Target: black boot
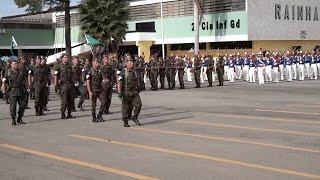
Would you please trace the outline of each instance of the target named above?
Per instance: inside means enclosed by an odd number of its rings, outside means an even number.
[[[44,106],[43,111],[51,111],[49,110],[48,110],[47,106]]]
[[[126,119],[122,120],[124,121],[124,127],[130,127],[129,123],[128,125],[128,120]]]
[[[83,106],[79,104],[78,107],[80,110],[80,111],[84,111],[83,107],[81,107]]]
[[[44,116],[45,115],[43,111],[43,108],[39,108],[39,114],[40,116]]]
[[[68,119],[73,118],[77,118],[70,113],[72,112],[68,110],[67,120]]]
[[[15,117],[12,117],[12,124],[13,126],[17,125],[16,122]]]
[[[34,115],[39,116],[40,116],[39,109],[37,106],[35,109],[36,114]]]
[[[97,115],[97,120],[100,122],[105,122],[105,121],[102,116],[102,112],[99,112],[98,117]]]
[[[26,124],[26,123],[22,121],[22,116],[19,115],[17,121],[17,123],[22,124]]]
[[[77,112],[75,108],[76,107],[73,107],[72,112]]]
[[[136,125],[141,126],[142,126],[139,121],[137,116],[136,116],[132,118],[132,121],[134,121]]]
[[[65,112],[62,112],[61,115],[61,119],[67,119],[66,115],[65,117]]]
[[[98,121],[96,117],[96,114],[94,113],[92,113],[92,122],[94,123],[98,123]]]
[[[27,109],[31,109],[28,105],[24,108]]]

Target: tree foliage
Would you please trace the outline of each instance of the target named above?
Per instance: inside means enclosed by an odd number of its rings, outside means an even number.
[[[105,44],[107,44],[110,51],[116,52],[118,48],[118,44],[122,42],[125,38],[126,33],[128,28],[127,22],[129,19],[129,4],[127,0],[84,0],[80,6],[81,22],[81,28],[84,32],[93,36],[98,39]]]

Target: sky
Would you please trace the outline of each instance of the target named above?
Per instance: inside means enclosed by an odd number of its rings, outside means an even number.
[[[18,8],[15,3],[14,0],[0,0],[0,17],[7,16],[23,14],[25,13],[25,10],[22,8]],[[79,4],[80,0],[71,0],[71,5],[75,5]]]

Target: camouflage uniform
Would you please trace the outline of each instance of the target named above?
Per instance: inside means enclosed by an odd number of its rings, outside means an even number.
[[[165,74],[166,76],[165,69],[165,62],[161,59],[159,62],[159,72],[160,80],[161,88],[159,89],[165,89]]]
[[[141,58],[139,58],[137,62],[136,60],[135,67],[137,71],[137,73],[139,84],[141,84],[141,86],[142,90],[146,90],[144,81],[145,67],[145,63],[143,59]]]
[[[175,83],[175,79],[173,78],[175,78],[173,74],[175,73],[175,64],[173,60],[171,59],[167,59],[165,63],[166,65],[166,76],[168,83],[168,90],[173,90],[173,86],[174,88],[173,84]]]
[[[208,87],[212,87],[213,79],[214,64],[214,63],[213,59],[210,59],[208,65],[206,73],[207,74],[208,82],[209,83]]]
[[[44,115],[43,111],[45,106],[47,102],[47,87],[46,85],[48,84],[47,80],[47,73],[45,67],[41,65],[35,65],[33,69],[29,71],[29,75],[33,77],[33,83],[35,95],[35,102],[36,116],[40,116]]]
[[[16,72],[10,70],[4,77],[2,82],[8,85],[8,94],[10,94],[10,112],[12,119],[12,125],[16,125],[15,119],[16,115],[17,102],[19,106],[17,122],[21,124],[25,124],[22,120],[26,105],[26,101],[25,95],[27,90],[26,85],[26,77],[24,72],[18,69]]]
[[[73,87],[75,88],[74,91],[75,93],[73,95],[73,106],[72,104],[73,109],[71,110],[76,111],[75,108],[75,99],[82,94],[83,94],[84,90],[83,82],[81,77],[82,75],[82,70],[80,66],[81,65],[72,65],[73,78],[73,82],[75,86]]]
[[[201,63],[199,59],[197,58],[199,57],[195,57],[194,66],[194,74],[196,85],[195,89],[196,88],[200,88],[200,79],[201,67]]]
[[[47,80],[47,85],[48,85],[45,89],[45,93],[47,96],[45,98],[45,103],[44,110],[46,111],[50,111],[47,108],[48,103],[49,99],[50,92],[51,80],[51,70],[49,66],[50,65],[45,64],[44,66],[45,72],[45,76]]]
[[[185,63],[183,59],[180,59],[177,66],[178,68],[178,74],[180,86],[180,89],[185,89],[184,82],[184,77],[185,69],[184,71],[185,67]]]
[[[225,74],[224,69],[224,62],[221,56],[219,60],[218,60],[216,69],[219,82],[219,86],[223,86],[224,78],[224,72]]]
[[[125,69],[120,73],[119,78],[120,83],[121,81],[121,92],[120,97],[122,97],[122,119],[124,122],[124,126],[126,127],[130,127],[128,123],[128,121],[131,115],[133,109],[134,107],[134,115],[133,120],[137,125],[141,125],[140,124],[138,120],[138,117],[140,113],[142,105],[142,102],[139,93],[141,89],[140,85],[139,87],[137,72],[134,70],[132,70]]]
[[[93,120],[92,118],[92,122],[96,122],[100,121],[102,122],[104,121],[102,117],[103,112],[105,108],[106,102],[106,91],[103,90],[103,84],[102,86],[103,81],[104,81],[102,72],[100,70],[96,70],[92,69],[86,76],[86,79],[90,81],[92,94],[93,94],[92,97],[91,102],[92,100],[92,105],[91,109]],[[96,115],[96,107],[97,99],[99,99],[101,103],[99,112],[97,118]]]
[[[59,92],[61,100],[61,117],[62,119],[71,118],[75,118],[71,114],[73,107],[74,101],[73,103],[74,92],[74,88],[73,75],[72,66],[68,64],[63,64],[61,63],[56,67],[55,74],[57,77],[59,82]],[[65,114],[66,108],[68,110],[68,114],[66,118]]]
[[[102,65],[101,69],[103,76],[103,80],[102,84],[103,92],[104,90],[106,100],[105,109],[104,113],[106,114],[110,114],[109,108],[110,108],[112,98],[112,94],[114,82],[114,71],[112,65],[108,64],[109,65]]]
[[[85,99],[88,99],[88,92],[87,90],[85,80],[86,82],[86,76],[89,72],[91,68],[89,65],[88,66],[84,66],[82,70],[82,81],[84,82],[83,87],[83,91],[80,91],[81,95],[80,94],[80,99],[78,105],[78,109],[79,107],[81,111],[85,111],[84,110],[82,106],[84,102]]]

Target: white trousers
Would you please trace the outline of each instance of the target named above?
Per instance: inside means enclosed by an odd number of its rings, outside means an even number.
[[[200,74],[202,75],[204,80],[207,81],[208,80],[206,72],[207,72],[207,67],[204,67],[203,70],[204,71]]]
[[[265,69],[265,67],[258,67],[258,76],[259,84],[264,84],[264,77],[263,73]]]
[[[320,76],[320,63],[317,63],[317,65],[318,73],[317,71],[319,78]]]
[[[249,81],[249,66],[248,65],[244,65],[243,70],[244,79],[245,81]]]
[[[187,81],[190,82],[192,81],[191,68],[187,68],[186,72],[187,76]]]
[[[273,81],[272,80],[272,66],[271,65],[267,65],[266,68],[266,80],[269,82]]]
[[[230,82],[234,82],[235,75],[234,68],[229,68],[228,73],[229,79],[230,77]]]
[[[292,81],[292,66],[290,65],[286,65],[286,77],[287,81],[290,81],[288,82]]]
[[[227,80],[229,80],[229,74],[228,76],[229,72],[229,66],[224,66],[224,74],[225,72],[224,76],[227,76]]]
[[[235,68],[236,75],[236,79],[240,80],[242,75],[242,71],[241,66],[238,66],[238,64]]]
[[[250,67],[249,70],[249,82],[251,83],[255,83],[255,78],[256,80],[255,73],[255,68],[254,67]]]
[[[299,64],[299,80],[303,81],[305,76],[304,69],[304,67],[305,69],[304,64]]]
[[[293,80],[296,80],[297,76],[297,64],[293,64],[292,66]]]
[[[307,63],[305,65],[305,75],[309,78],[311,76],[310,69],[310,65],[311,64]]]
[[[279,67],[273,67],[273,78],[274,82],[278,83],[279,81]]]
[[[284,73],[283,75],[284,71],[284,65],[282,64],[279,65],[279,69],[280,73],[279,71],[280,75],[280,79],[281,81],[284,80]]]
[[[317,80],[317,75],[318,77],[317,73],[318,69],[317,71],[317,64],[311,64],[311,77],[310,75],[311,79],[315,78],[313,79]]]

